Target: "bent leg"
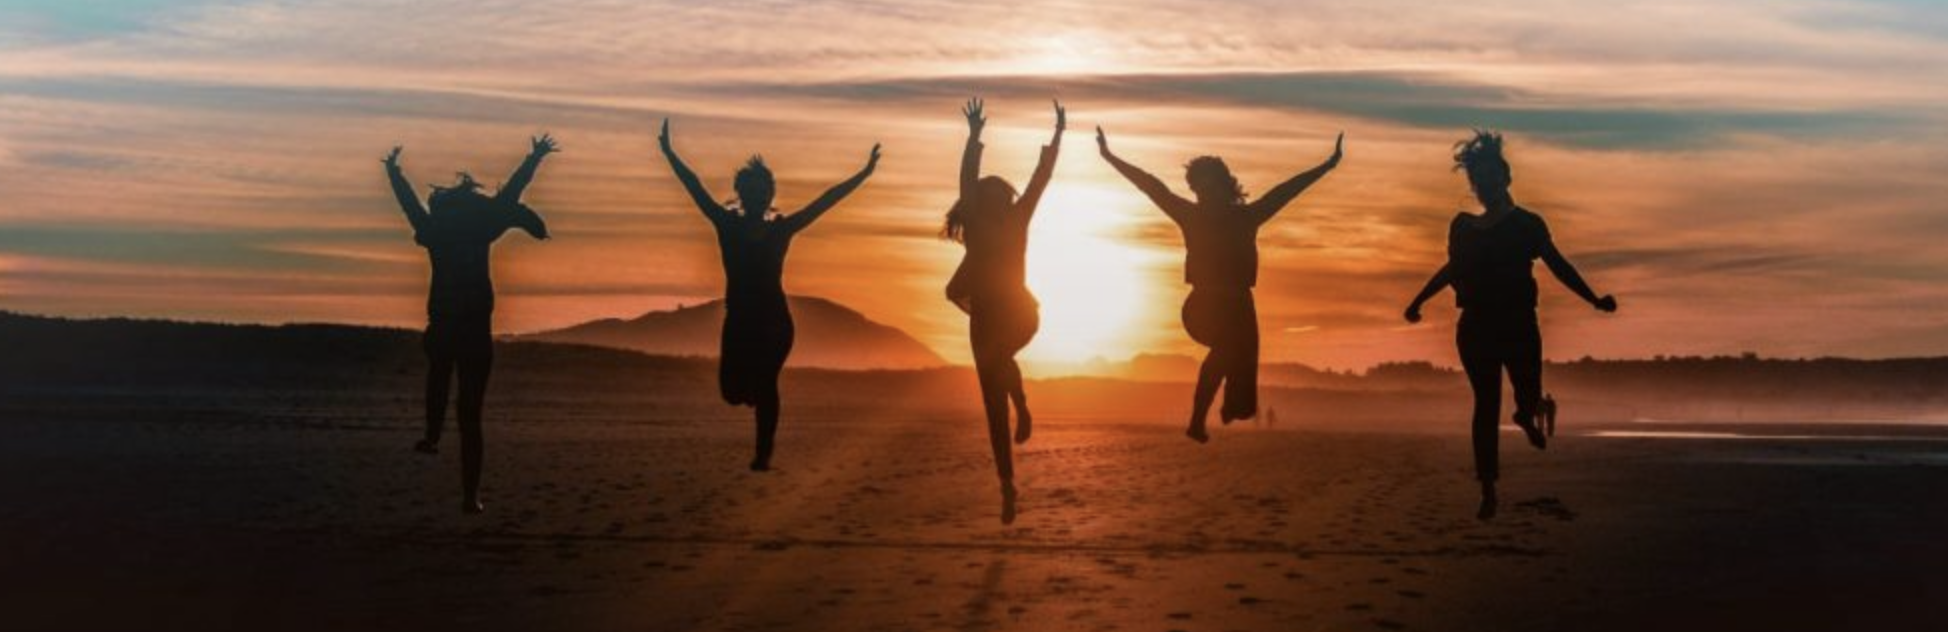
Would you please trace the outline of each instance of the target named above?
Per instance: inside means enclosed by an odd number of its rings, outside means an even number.
[[[1032,436],[1032,416],[1027,403],[1021,370],[1017,361],[1011,356],[1002,361],[1001,372],[1001,380],[1006,389],[1007,399],[1012,402],[1015,415],[1015,428],[1014,441],[1019,444],[1027,442]]]
[[[1226,360],[1222,351],[1214,347],[1207,355],[1200,367],[1198,378],[1193,397],[1193,411],[1186,435],[1200,443],[1208,442],[1206,419],[1224,378],[1224,368]]]
[[[774,451],[776,431],[778,427],[781,405],[776,376],[756,386],[753,401],[755,412],[755,436],[754,457],[749,468],[754,471],[766,471],[770,469],[770,462]]]
[[[1234,331],[1227,332],[1228,344],[1227,360],[1224,367],[1225,379],[1225,400],[1222,410],[1222,418],[1226,423],[1255,417],[1258,409],[1257,396],[1257,380],[1260,349],[1260,342],[1254,302],[1250,295],[1246,293],[1235,307],[1239,313],[1235,315],[1233,327]]]
[[[751,334],[727,319],[721,337],[718,370],[718,384],[721,398],[728,404],[735,406],[753,405],[754,401],[752,370],[748,337]]]
[[[1541,342],[1538,325],[1532,320],[1512,325],[1508,341],[1507,369],[1516,407],[1515,415],[1518,423],[1526,421],[1532,424],[1539,411],[1542,392],[1541,374],[1542,368]]]

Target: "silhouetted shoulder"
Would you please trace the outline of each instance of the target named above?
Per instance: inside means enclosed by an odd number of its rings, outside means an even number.
[[[1464,231],[1472,227],[1475,215],[1465,212],[1457,212],[1450,222],[1448,235],[1450,244],[1456,239],[1463,234]]]
[[[1545,224],[1543,218],[1538,214],[1524,207],[1518,206],[1515,208],[1511,219],[1518,219],[1536,225],[1541,225]]]
[[[1521,226],[1533,235],[1545,241],[1549,238],[1549,229],[1546,222],[1540,215],[1522,207],[1517,207],[1511,220],[1519,220]]]

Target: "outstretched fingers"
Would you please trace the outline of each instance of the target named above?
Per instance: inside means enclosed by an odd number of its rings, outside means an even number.
[[[552,137],[549,133],[545,132],[538,136],[531,138],[531,154],[537,156],[542,156],[560,151],[558,143]]]
[[[397,167],[400,155],[403,150],[403,146],[394,146],[386,156],[381,160],[387,167]]]
[[[986,122],[984,106],[984,100],[978,97],[974,97],[969,99],[964,107],[963,112],[971,133],[978,134],[983,129]]]

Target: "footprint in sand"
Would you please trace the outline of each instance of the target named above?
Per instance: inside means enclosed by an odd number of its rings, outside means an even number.
[[[1552,497],[1542,497],[1516,503],[1516,507],[1521,510],[1531,512],[1546,517],[1554,518],[1563,521],[1572,521],[1577,517],[1577,513],[1572,510],[1558,498]]]

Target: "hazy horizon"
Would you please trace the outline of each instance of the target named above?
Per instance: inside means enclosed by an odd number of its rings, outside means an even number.
[[[1449,146],[1475,124],[1507,130],[1519,201],[1548,218],[1558,241],[1600,292],[1615,292],[1624,308],[1612,317],[1585,309],[1541,271],[1549,358],[1740,354],[1871,357],[1948,355],[1947,236],[1948,162],[1940,60],[1948,57],[1948,17],[1925,2],[1556,3],[1545,9],[1514,1],[1425,6],[1409,2],[996,2],[971,6],[936,2],[525,3],[374,0],[324,4],[122,1],[66,6],[0,1],[0,155],[0,309],[62,315],[420,326],[427,264],[392,202],[377,158],[402,143],[408,176],[423,188],[465,168],[494,186],[521,157],[528,134],[552,131],[566,150],[544,166],[527,198],[549,218],[555,241],[503,240],[498,251],[499,332],[527,332],[712,300],[723,290],[713,240],[655,150],[655,123],[672,117],[677,146],[721,199],[740,160],[761,152],[780,174],[779,208],[790,212],[858,167],[875,141],[887,152],[874,180],[796,243],[785,281],[791,293],[829,298],[910,333],[953,362],[966,362],[965,319],[939,295],[960,248],[935,238],[965,131],[954,109],[970,94],[989,98],[988,171],[1022,183],[1052,122],[1051,97],[1069,106],[1071,131],[1031,239],[1030,281],[1043,303],[1043,333],[1023,354],[1029,366],[1197,350],[1177,325],[1182,255],[1176,229],[1096,157],[1090,131],[1100,123],[1119,152],[1183,192],[1181,164],[1200,153],[1225,156],[1252,194],[1323,159],[1344,129],[1347,161],[1264,230],[1259,295],[1266,361],[1355,369],[1394,359],[1453,363],[1451,298],[1437,299],[1425,325],[1406,327],[1398,312],[1442,258],[1447,218],[1471,205],[1465,181],[1449,170]]]

